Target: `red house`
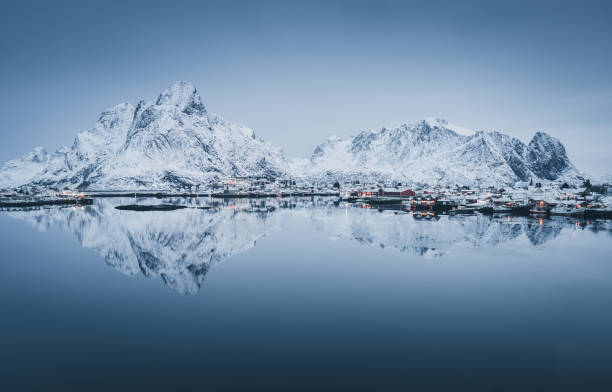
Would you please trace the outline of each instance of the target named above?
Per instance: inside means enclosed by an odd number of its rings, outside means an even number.
[[[391,188],[380,188],[376,194],[377,196],[398,197],[404,197],[415,196],[415,192],[409,189],[407,190],[401,191],[397,189]]]

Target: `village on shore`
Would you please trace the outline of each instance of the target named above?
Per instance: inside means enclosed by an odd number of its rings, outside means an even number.
[[[296,197],[336,197],[345,202],[360,205],[365,208],[393,209],[411,211],[418,217],[427,217],[436,214],[495,214],[547,216],[552,215],[598,218],[612,218],[612,187],[608,184],[593,184],[587,179],[581,186],[533,183],[510,187],[478,187],[458,186],[450,187],[404,186],[400,183],[361,183],[357,180],[342,182],[313,182],[291,179],[276,179],[268,177],[233,177],[203,186],[194,186],[177,190],[82,191],[31,186],[8,190],[0,191],[0,208],[6,209],[54,205],[82,205],[91,204],[94,198],[107,197],[152,197],[160,199],[166,197],[204,197],[230,199],[235,198],[273,198]]]

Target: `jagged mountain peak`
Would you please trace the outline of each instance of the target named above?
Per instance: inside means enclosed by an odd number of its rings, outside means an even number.
[[[100,116],[98,120],[98,124],[103,128],[109,130],[118,128],[124,126],[129,126],[133,119],[134,113],[135,108],[128,102],[124,102],[103,111]]]
[[[163,92],[159,96],[156,102],[156,105],[174,107],[180,111],[189,114],[206,115],[206,110],[199,95],[195,86],[191,83],[183,81],[178,81],[173,83]]]
[[[529,144],[534,143],[542,143],[560,145],[561,143],[558,138],[555,137],[546,132],[542,131],[537,131],[532,138]]]
[[[448,125],[448,121],[444,119],[441,118],[431,117],[432,116],[428,117],[424,120],[422,122],[428,125],[433,128],[436,127],[445,127]]]
[[[255,137],[253,130],[208,114],[194,85],[187,82],[174,82],[153,101],[142,100],[134,107],[128,103],[122,103],[102,112],[94,127],[77,134],[71,148],[58,150],[44,164],[28,165],[27,174],[13,175],[5,174],[12,171],[16,172],[15,167],[24,166],[25,157],[5,169],[6,173],[1,173],[3,186],[18,186],[26,184],[84,189],[157,189],[182,188],[205,184],[223,177],[232,176],[265,175],[276,176],[286,174],[287,164],[281,150]]]
[[[427,117],[423,122],[432,128],[441,128],[450,130],[460,135],[469,136],[475,133],[473,130],[460,126],[450,123],[445,119],[441,118],[431,117]]]
[[[34,148],[33,149],[33,150],[25,156],[27,160],[34,162],[39,163],[45,162],[48,158],[49,155],[47,151],[42,146],[38,146]]]
[[[567,170],[575,170],[568,157],[565,148],[559,139],[552,136],[545,132],[539,131],[533,137],[528,146],[527,157],[529,161],[529,167],[531,171],[539,177],[548,180],[554,180],[560,176]]]

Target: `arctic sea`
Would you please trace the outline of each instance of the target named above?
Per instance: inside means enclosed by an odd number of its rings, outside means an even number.
[[[266,200],[152,199],[96,199],[92,206],[0,212],[1,255],[0,272],[0,389],[8,391],[53,390],[365,390],[369,391],[442,390],[538,391],[547,390],[611,390],[612,376],[612,222],[563,218],[541,219],[501,216],[441,216],[419,219],[409,211],[362,208],[323,198]],[[190,207],[173,211],[119,211],[114,206],[129,204],[176,203]]]

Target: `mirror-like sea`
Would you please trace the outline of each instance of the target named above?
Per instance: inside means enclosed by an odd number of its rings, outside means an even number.
[[[556,217],[540,219],[508,216],[455,216],[415,217],[410,211],[361,208],[326,198],[273,200],[147,199],[96,199],[92,206],[0,212],[0,389],[8,391],[55,390],[328,390],[454,390],[525,391],[560,390],[575,391],[612,390],[612,221]],[[166,203],[189,207],[170,211],[125,211],[114,207],[132,203],[144,205]]]

